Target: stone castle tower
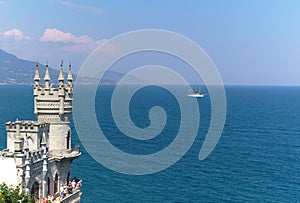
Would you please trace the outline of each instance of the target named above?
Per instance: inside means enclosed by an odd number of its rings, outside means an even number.
[[[49,150],[57,150],[70,149],[71,144],[70,123],[70,119],[72,112],[72,98],[73,90],[71,66],[69,68],[67,80],[67,84],[64,84],[64,76],[62,67],[62,63],[61,65],[58,80],[58,88],[52,88],[50,84],[50,77],[47,64],[46,66],[46,70],[44,78],[44,84],[43,88],[40,84],[40,79],[38,67],[37,65],[34,79],[35,83],[33,88],[34,92],[34,113],[36,116],[38,122],[45,122],[50,124],[49,135]]]
[[[58,197],[62,188],[68,184],[71,175],[70,168],[72,161],[81,155],[78,147],[71,147],[71,136],[70,121],[72,114],[73,80],[70,64],[67,76],[67,84],[65,81],[63,70],[63,66],[61,63],[58,79],[58,86],[55,88],[51,86],[48,65],[46,65],[46,70],[44,78],[44,84],[39,83],[41,82],[39,70],[37,63],[35,72],[33,89],[34,101],[34,113],[36,116],[36,121],[29,121],[25,120],[6,123],[7,139],[7,148],[0,153],[0,161],[5,162],[11,167],[11,177],[17,176],[12,180],[13,184],[22,184],[25,191],[34,195],[38,199],[46,198],[49,193]],[[64,202],[80,202],[81,192],[79,188],[62,201]]]

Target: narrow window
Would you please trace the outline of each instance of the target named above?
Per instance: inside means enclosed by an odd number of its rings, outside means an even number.
[[[71,146],[70,132],[71,131],[68,131],[67,138],[67,149],[70,149],[71,148],[70,144]]]
[[[70,171],[68,171],[67,180],[67,185],[69,183],[70,179]]]
[[[51,194],[50,189],[50,178],[48,176],[47,183],[47,191],[48,189],[47,193],[50,194]]]
[[[54,182],[54,194],[58,192],[58,175],[56,172]]]

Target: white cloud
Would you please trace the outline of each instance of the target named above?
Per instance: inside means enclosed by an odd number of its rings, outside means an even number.
[[[41,36],[39,40],[42,42],[60,42],[66,44],[66,45],[61,48],[63,50],[69,52],[74,52],[78,53],[87,51],[91,51],[108,40],[105,39],[101,40],[94,40],[90,37],[86,35],[79,36],[79,37],[74,35],[74,34],[68,32],[64,32],[55,28],[47,28],[44,33],[42,37]]]
[[[59,2],[63,5],[64,5],[70,8],[76,8],[74,9],[84,10],[89,12],[98,13],[102,13],[103,11],[102,9],[97,7],[91,6],[82,5],[73,3],[72,2],[64,1]]]
[[[47,28],[44,33],[43,36],[39,39],[40,41],[49,42],[55,42],[72,43],[76,43],[80,41],[80,38],[84,38],[84,36],[80,37],[76,37],[72,34],[70,33],[66,33],[60,30],[53,28],[54,29],[48,28]]]
[[[45,42],[61,42],[65,43],[82,44],[93,44],[98,42],[96,41],[95,41],[90,37],[86,35],[83,35],[79,37],[77,37],[71,33],[67,32],[64,32],[55,28],[51,29],[52,28],[47,28],[44,33],[42,37],[38,40]]]
[[[31,38],[28,36],[24,36],[22,32],[19,30],[15,28],[12,29],[4,32],[2,34],[4,38],[10,38],[16,40],[28,40]]]

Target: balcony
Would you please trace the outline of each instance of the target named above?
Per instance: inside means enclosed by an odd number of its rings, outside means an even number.
[[[80,146],[78,145],[77,144],[74,148],[66,150],[53,150],[48,152],[47,154],[49,158],[60,159],[74,159],[80,156],[81,154],[80,150]]]
[[[63,197],[64,196],[60,196],[60,194],[56,194],[54,197],[53,203],[80,203],[81,196],[82,194],[81,187],[79,188],[74,188],[72,192],[73,193],[65,193],[67,194]]]

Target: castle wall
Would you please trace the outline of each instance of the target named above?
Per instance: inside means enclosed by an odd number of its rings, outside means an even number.
[[[68,173],[70,172],[71,160],[69,159],[63,159],[59,161],[57,161],[53,160],[48,162],[48,168],[49,168],[47,176],[49,177],[51,181],[50,184],[50,188],[51,194],[54,194],[54,186],[55,174],[58,174],[59,180],[58,182],[59,186],[59,192],[60,190],[62,185],[65,186],[68,182],[67,177],[68,179]]]
[[[66,150],[68,146],[67,140],[69,143],[69,147],[71,142],[71,137],[69,123],[52,123],[50,124],[49,143],[49,151],[56,150]],[[67,139],[68,137],[69,135],[69,139]]]
[[[7,149],[12,152],[16,151],[15,150],[15,140],[18,139],[18,134],[21,141],[21,151],[22,149],[23,151],[25,142],[27,142],[27,147],[28,147],[30,151],[39,150],[42,139],[45,139],[44,142],[47,143],[49,130],[49,124],[45,123],[39,123],[35,121],[18,121],[14,122],[7,122],[6,124],[7,138]],[[19,125],[19,131],[17,128],[18,123]]]
[[[31,164],[30,169],[30,177],[29,184],[27,185],[32,186],[35,181],[36,181],[40,184],[42,183],[43,177],[43,172],[42,174],[43,170],[42,170],[43,168],[43,162],[42,160]]]

